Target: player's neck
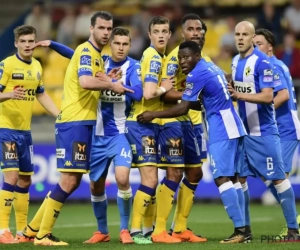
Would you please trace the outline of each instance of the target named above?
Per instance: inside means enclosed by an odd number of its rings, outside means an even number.
[[[104,47],[96,43],[96,41],[92,38],[94,37],[90,36],[89,41],[94,47],[95,48],[101,51],[103,48]]]
[[[116,58],[116,57],[112,55],[111,58],[113,62],[117,63],[122,62],[126,60],[127,56],[123,58],[119,59],[121,58]]]
[[[149,46],[152,47],[163,57],[165,53],[166,48],[160,49],[159,49],[152,44]]]
[[[244,58],[252,54],[254,50],[254,47],[253,46],[251,47],[250,48],[248,51],[244,52],[241,53],[240,51],[240,57],[243,58]]]

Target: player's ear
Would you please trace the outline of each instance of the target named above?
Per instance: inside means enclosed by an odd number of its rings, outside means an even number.
[[[14,44],[15,47],[18,48],[17,41],[15,41]]]
[[[148,35],[148,36],[151,41],[151,32],[149,30]]]
[[[169,32],[169,38],[168,36],[169,40],[172,35],[172,32],[170,30]]]

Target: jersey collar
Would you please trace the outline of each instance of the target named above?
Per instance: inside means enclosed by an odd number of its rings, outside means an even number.
[[[91,41],[89,39],[88,41],[93,47],[97,52],[101,53],[101,50],[93,45]]]
[[[152,47],[163,59],[164,55],[157,51],[153,45],[151,43],[150,47]]]
[[[30,65],[32,61],[33,60],[28,61],[24,60],[17,54],[16,53],[16,57],[21,61],[25,63]]]
[[[126,57],[123,61],[117,62],[113,61],[111,57],[109,57],[109,59],[112,65],[117,67],[121,66],[127,61],[128,57]]]

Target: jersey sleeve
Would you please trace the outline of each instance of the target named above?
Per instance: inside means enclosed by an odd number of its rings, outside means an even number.
[[[3,92],[9,80],[10,76],[11,68],[10,64],[6,61],[1,61],[0,64],[0,92]]]
[[[134,65],[129,77],[130,86],[138,86],[138,85],[142,86],[141,71],[141,67],[139,62],[136,62],[138,63],[134,63],[136,64]]]
[[[39,67],[40,68],[38,72],[37,77],[39,81],[38,88],[37,86],[36,93],[39,94],[44,93],[44,85],[42,79],[42,68],[40,64]]]
[[[93,76],[92,63],[92,61],[94,61],[92,57],[92,54],[88,48],[83,48],[83,50],[80,46],[75,52],[75,56],[77,57],[78,69],[78,77],[86,75],[87,76]]]
[[[265,59],[261,61],[258,64],[256,69],[258,73],[258,77],[259,87],[260,89],[267,88],[275,88],[274,83],[273,67],[272,64],[267,60]]]
[[[192,101],[198,101],[199,96],[201,92],[204,87],[204,81],[199,81],[199,76],[193,75],[193,72],[192,72],[187,76],[186,83],[186,87],[182,97],[182,101],[183,100],[194,102]],[[198,82],[197,80],[198,78]]]
[[[274,69],[274,91],[275,93],[283,89],[287,89],[287,84],[284,76],[280,70],[278,70]]]
[[[142,78],[143,82],[153,82],[157,84],[158,84],[159,78],[160,73],[161,75],[162,65],[162,59],[159,55],[155,55],[155,53],[152,57],[150,53],[150,56],[145,58],[145,60],[146,61],[142,62],[146,64],[144,80]]]
[[[172,76],[175,76],[179,68],[178,60],[176,56],[168,56],[165,61],[163,65],[162,72],[162,80],[164,80]]]

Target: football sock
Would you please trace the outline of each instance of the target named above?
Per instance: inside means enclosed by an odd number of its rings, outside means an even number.
[[[29,207],[29,187],[27,188],[22,188],[18,186],[15,187],[15,188],[13,205],[15,213],[16,225],[17,234],[22,236],[22,233],[27,224],[28,211]]]
[[[128,227],[130,215],[132,203],[132,191],[131,186],[129,189],[125,191],[121,190],[118,190],[117,201],[118,206],[120,215],[120,231],[124,229],[128,229]]]
[[[240,182],[238,182],[234,184],[234,186],[236,190],[238,197],[239,204],[242,214],[244,221],[245,223],[245,199],[244,194],[242,188],[242,186]]]
[[[14,194],[15,186],[4,182],[2,188],[2,190],[0,190],[0,234],[4,233],[5,230],[9,230],[9,223],[12,206],[14,198]]]
[[[175,221],[174,233],[175,232],[182,232],[186,230],[187,230],[187,219],[190,213],[193,204],[194,196],[194,192],[195,192],[198,185],[198,183],[191,183],[185,178],[181,181],[180,187],[178,193],[176,211],[178,212],[174,215],[176,216]]]
[[[133,200],[132,218],[131,225],[131,233],[140,232],[141,230],[141,224],[147,208],[149,205],[151,201],[151,197],[154,192],[155,194],[155,189],[143,185],[141,183],[137,191]]]
[[[243,185],[242,183],[242,189],[244,194],[245,202],[244,210],[245,212],[245,224],[246,226],[250,226],[250,211],[249,207],[250,201],[250,196],[247,183],[246,181]]]
[[[161,184],[159,193],[157,195],[157,216],[155,229],[153,233],[155,234],[159,234],[166,230],[166,226],[167,220],[172,209],[174,202],[174,196],[176,191],[179,184],[176,182],[164,178],[163,183]]]
[[[46,203],[44,214],[41,222],[40,229],[36,237],[39,239],[43,238],[46,235],[52,232],[53,227],[60,213],[60,211],[64,203],[69,196],[70,194],[61,189],[60,185],[58,183],[51,193]]]
[[[108,205],[107,200],[105,192],[104,194],[97,196],[91,195],[92,206],[93,208],[94,214],[97,220],[98,231],[99,231],[104,234],[108,234],[107,219],[107,209]]]
[[[239,204],[238,196],[233,184],[231,181],[229,181],[219,186],[219,190],[223,204],[229,217],[233,222],[235,228],[238,228],[246,226],[245,225],[243,217]]]
[[[273,195],[275,199],[276,199],[279,204],[280,204],[280,200],[276,189],[275,186],[272,181],[268,180],[269,181],[265,181],[265,184],[269,190]]]
[[[297,217],[294,192],[288,179],[285,179],[282,183],[275,185],[275,187],[278,193],[278,198],[279,196],[281,206],[287,223],[288,228],[294,229],[298,229],[298,225],[296,217]]]
[[[36,213],[34,217],[30,222],[28,225],[32,231],[39,231],[41,223],[44,213],[46,205],[46,203],[48,199],[51,192],[52,191],[49,191],[44,200],[42,204]]]
[[[152,192],[150,201],[149,205],[146,210],[145,213],[143,220],[143,233],[144,235],[148,234],[148,233],[153,231],[153,220],[155,212],[156,209],[157,211],[156,196],[156,189],[152,189]]]

